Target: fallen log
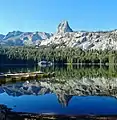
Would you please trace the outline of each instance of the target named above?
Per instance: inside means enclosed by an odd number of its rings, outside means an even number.
[[[0,75],[0,83],[3,84],[9,82],[23,81],[35,79],[45,78],[54,77],[55,75],[54,71],[53,73],[45,73],[38,71],[37,72],[23,73],[8,74],[6,74]]]

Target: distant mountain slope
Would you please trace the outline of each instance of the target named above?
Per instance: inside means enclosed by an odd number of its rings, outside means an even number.
[[[53,35],[48,33],[42,32],[26,32],[16,31],[12,31],[14,32],[10,32],[6,35],[4,35],[0,34],[0,43],[3,45],[9,45],[13,46],[18,45],[16,46],[29,45],[36,44],[36,42],[40,42],[38,41],[43,40],[51,37]]]
[[[0,34],[0,41],[6,36],[1,34]]]

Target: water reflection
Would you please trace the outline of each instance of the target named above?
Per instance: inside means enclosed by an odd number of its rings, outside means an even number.
[[[75,78],[71,79],[61,79],[61,83],[59,78],[59,82],[58,83],[58,79],[56,78],[49,79],[37,80],[22,82],[18,82],[13,84],[9,84],[1,85],[0,89],[0,93],[6,93],[10,96],[16,96],[16,97],[24,95],[43,95],[52,93],[56,94],[58,100],[62,105],[67,106],[69,102],[73,95],[74,96],[111,96],[116,98],[117,94],[117,79],[115,78],[105,79],[107,78],[86,78],[84,77],[80,79]],[[56,81],[57,79],[57,83]],[[65,82],[62,82],[63,81]]]
[[[19,82],[6,84],[0,86],[0,104],[6,104],[10,107],[14,105],[18,106],[14,109],[14,110],[22,112],[22,111],[27,112],[55,112],[63,114],[65,113],[78,114],[91,114],[89,113],[98,114],[102,114],[100,113],[109,114],[117,114],[117,79],[116,74],[117,76],[116,68],[110,67],[101,67],[99,66],[95,67],[91,67],[65,66],[66,67],[62,67],[42,68],[38,68],[38,66],[35,70],[41,70],[46,72],[51,71],[55,71],[56,77],[52,78],[47,78],[38,80],[34,80],[23,82]],[[23,104],[25,106],[19,106],[19,104]],[[32,110],[28,110],[31,106]],[[64,107],[62,107],[58,106],[60,105]],[[99,104],[100,106],[102,108],[99,108]],[[36,107],[37,104],[37,108],[33,108]],[[11,68],[10,71],[12,70]],[[91,106],[92,108],[89,107]]]

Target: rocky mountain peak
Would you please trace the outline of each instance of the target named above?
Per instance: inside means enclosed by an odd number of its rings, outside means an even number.
[[[73,31],[70,27],[68,23],[68,21],[62,21],[58,26],[57,33],[62,33],[69,32],[73,32]]]

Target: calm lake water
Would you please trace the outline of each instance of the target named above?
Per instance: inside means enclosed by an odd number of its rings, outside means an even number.
[[[35,71],[40,70],[44,72],[55,72],[56,77],[46,79],[34,80],[23,82],[11,83],[3,85],[0,86],[0,104],[3,104],[10,108],[14,111],[20,112],[37,113],[61,114],[80,115],[86,115],[90,114],[97,115],[117,115],[117,98],[116,100],[117,92],[117,71],[115,67],[113,66],[108,66],[110,67],[105,66],[99,67],[101,66],[89,66],[85,67],[73,66],[58,66],[60,67],[54,66],[45,68],[41,68],[37,66],[35,67],[27,67],[22,66],[18,67],[14,66],[9,66],[5,67],[0,67],[0,72],[4,73],[8,73],[8,72],[12,73],[19,72]]]

